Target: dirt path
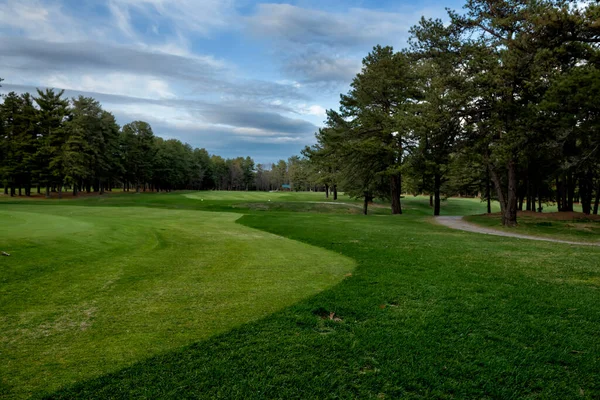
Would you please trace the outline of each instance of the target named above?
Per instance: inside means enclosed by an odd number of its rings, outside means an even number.
[[[533,236],[510,232],[502,231],[473,224],[466,221],[460,216],[440,216],[435,218],[435,222],[448,227],[454,229],[477,233],[491,235],[524,239],[551,242],[575,245],[596,246],[600,246],[600,243],[579,242],[556,239]]]

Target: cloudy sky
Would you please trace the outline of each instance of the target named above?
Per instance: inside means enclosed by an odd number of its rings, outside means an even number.
[[[305,0],[266,3],[248,0],[0,0],[0,77],[5,78],[0,91],[34,91],[36,87],[63,88],[70,97],[80,94],[94,97],[123,124],[138,119],[150,122],[156,134],[166,138],[175,138],[226,157],[249,155],[259,162],[270,162],[296,154],[306,145],[314,143],[314,134],[323,121],[326,108],[337,108],[339,93],[348,91],[348,84],[360,68],[361,59],[375,44],[392,45],[398,49],[405,46],[409,28],[422,16],[445,18],[445,7],[458,9],[462,4],[454,0],[397,1],[389,0]]]

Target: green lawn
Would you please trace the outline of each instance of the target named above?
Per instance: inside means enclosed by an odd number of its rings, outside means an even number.
[[[11,205],[0,208],[0,248],[12,256],[0,258],[0,339],[2,394],[6,398],[23,397],[40,390],[51,390],[112,371],[136,361],[225,332],[236,326],[263,317],[334,285],[355,267],[353,260],[323,249],[236,224],[239,214],[168,210],[127,207],[113,208],[63,206],[50,207],[23,205]]]
[[[1,370],[4,398],[21,397],[34,390],[36,397],[63,398],[445,398],[600,398],[600,259],[597,248],[530,241],[456,231],[431,223],[427,197],[404,198],[405,215],[391,216],[388,208],[374,208],[375,215],[365,217],[351,212],[354,202],[341,197],[343,212],[320,208],[323,194],[265,194],[205,193],[127,194],[62,201],[0,200],[0,243],[14,243],[11,257],[1,257],[2,359]],[[443,215],[482,214],[486,204],[473,199],[450,199],[442,204]]]

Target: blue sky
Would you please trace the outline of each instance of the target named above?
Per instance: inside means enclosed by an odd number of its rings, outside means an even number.
[[[123,124],[139,118],[152,124],[155,134],[167,138],[176,138],[224,157],[251,155],[257,162],[271,162],[297,154],[304,146],[314,143],[314,134],[325,118],[325,109],[337,107],[339,94],[347,91],[349,82],[360,69],[361,60],[375,44],[392,45],[398,49],[405,47],[409,29],[422,16],[446,19],[445,7],[459,9],[461,2],[415,1],[304,0],[270,3],[243,0],[0,0],[0,75],[5,81],[0,91],[33,92],[36,87],[52,87],[64,89],[69,97],[81,94],[94,97]]]

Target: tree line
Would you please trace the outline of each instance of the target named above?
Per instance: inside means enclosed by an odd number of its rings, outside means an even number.
[[[316,189],[307,161],[297,156],[273,164],[256,164],[251,157],[223,158],[175,139],[166,140],[155,135],[148,122],[134,121],[120,127],[111,113],[104,110],[99,102],[89,97],[65,98],[63,91],[47,89],[34,94],[26,93],[19,95],[13,92],[3,96],[3,102],[0,106],[0,177],[5,194],[30,196],[33,189],[40,193],[44,187],[47,198],[56,192],[59,199],[66,187],[76,196],[80,191],[103,193],[119,187],[125,191],[218,190],[279,190],[285,184],[291,184],[294,190]]]
[[[517,224],[517,210],[541,211],[544,203],[557,203],[560,211],[573,211],[574,202],[580,201],[584,214],[598,213],[600,190],[600,71],[599,67],[600,11],[598,4],[558,0],[467,0],[463,14],[449,10],[450,23],[424,18],[412,28],[408,47],[399,52],[390,47],[376,46],[363,60],[361,72],[356,75],[347,94],[341,95],[339,110],[328,110],[326,125],[316,134],[317,144],[303,151],[328,186],[338,186],[355,197],[364,199],[364,213],[373,198],[389,199],[393,214],[402,214],[401,193],[430,193],[434,215],[439,215],[441,198],[445,195],[481,195],[488,200],[488,213],[492,198],[500,202],[503,225]]]
[[[112,114],[104,110],[98,102],[88,96],[69,99],[51,89],[37,91],[37,95],[8,93],[0,106],[0,176],[5,193],[30,195],[33,187],[46,187],[46,195],[69,188],[73,193],[110,190],[116,186],[127,190],[277,190],[290,183],[292,190],[322,190],[336,198],[339,190],[364,201],[364,213],[374,198],[390,200],[392,214],[402,214],[401,194],[429,193],[434,215],[440,215],[441,198],[454,195],[479,196],[487,200],[490,213],[492,199],[500,202],[503,225],[514,225],[517,221],[517,210],[542,211],[544,204],[557,203],[559,211],[572,211],[578,201],[584,213],[598,213],[600,198],[600,72],[599,65],[600,5],[563,0],[468,0],[462,14],[449,10],[450,23],[423,18],[412,29],[408,47],[397,52],[391,47],[376,46],[363,60],[363,67],[353,80],[349,92],[341,95],[339,110],[328,110],[325,126],[316,133],[316,144],[302,150],[303,157],[294,156],[273,164],[257,164],[249,157],[225,159],[176,140],[156,137],[148,123],[136,120],[120,128]]]

